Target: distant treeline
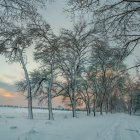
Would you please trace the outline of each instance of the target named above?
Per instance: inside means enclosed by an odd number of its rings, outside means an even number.
[[[0,105],[0,107],[4,107],[15,108],[28,108],[23,106],[18,106],[8,105]],[[66,111],[71,111],[71,109],[61,108],[53,108],[53,110],[57,110]],[[33,109],[40,109],[47,110],[49,108],[41,107],[33,107]],[[86,109],[75,109],[78,111],[86,111]]]

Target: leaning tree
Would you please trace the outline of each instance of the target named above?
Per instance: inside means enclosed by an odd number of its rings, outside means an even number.
[[[27,32],[23,27],[22,29],[20,28],[14,27],[16,28],[11,30],[5,31],[4,29],[4,31],[0,33],[0,47],[3,48],[1,52],[5,57],[7,57],[10,62],[19,62],[21,64],[24,71],[26,82],[27,80],[28,90],[27,94],[28,102],[28,117],[29,119],[33,119],[32,106],[32,102],[31,87],[28,72],[26,66],[26,61],[24,53],[25,53],[26,48],[31,46],[32,42],[32,37],[27,35],[29,34]]]

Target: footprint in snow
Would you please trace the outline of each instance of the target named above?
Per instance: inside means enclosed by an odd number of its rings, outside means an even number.
[[[13,130],[19,128],[16,126],[12,126],[9,128]]]

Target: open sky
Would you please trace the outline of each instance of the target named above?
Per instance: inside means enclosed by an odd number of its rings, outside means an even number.
[[[25,106],[26,104],[26,102],[23,96],[20,96],[19,93],[16,92],[15,82],[23,78],[24,76],[24,74],[21,65],[18,63],[14,63],[10,64],[7,62],[6,61],[5,57],[1,56],[0,57],[0,105],[14,105]],[[49,3],[46,9],[45,10],[41,10],[41,12],[45,18],[46,20],[51,26],[55,33],[59,33],[59,29],[61,28],[65,28],[69,29],[72,28],[72,23],[70,17],[63,12],[63,9],[65,6],[64,0],[60,0],[62,1],[57,1],[53,3]],[[27,51],[27,58],[28,60],[27,69],[30,71],[37,67],[37,65],[33,60],[33,50],[32,48],[28,50]],[[134,65],[136,60],[136,56],[140,58],[140,49],[138,48],[137,47],[134,53],[135,56],[129,56],[126,62],[128,65],[128,67]],[[131,72],[134,73],[134,71]]]

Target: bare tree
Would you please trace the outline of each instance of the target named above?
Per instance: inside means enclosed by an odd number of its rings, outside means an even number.
[[[25,77],[28,83],[28,115],[30,119],[33,119],[32,108],[32,103],[31,90],[29,77],[23,53],[24,53],[26,47],[31,45],[31,39],[25,32],[25,30],[27,22],[31,22],[33,20],[38,17],[40,17],[38,13],[38,9],[36,9],[40,6],[44,6],[45,2],[45,0],[1,0],[0,3],[0,54],[2,54],[9,57],[11,62],[12,58],[14,62],[17,58],[18,56],[18,61],[20,61],[23,67],[25,75]]]
[[[122,49],[116,48],[115,49],[110,47],[107,41],[99,40],[101,39],[96,39],[94,42],[94,46],[92,47],[92,51],[90,61],[90,66],[87,71],[87,80],[88,78],[90,85],[91,83],[91,88],[93,92],[94,98],[94,115],[96,115],[96,109],[97,105],[98,105],[100,109],[100,113],[102,114],[103,108],[104,106],[106,110],[107,113],[111,107],[110,103],[115,87],[117,84],[120,77],[118,73],[122,68],[124,69],[124,67],[123,66],[120,70],[121,65],[123,65],[122,61],[120,64],[120,58],[118,54],[121,50]]]
[[[92,42],[92,31],[88,31],[88,30],[86,27],[86,26],[85,22],[81,22],[81,23],[74,25],[73,31],[64,29],[61,31],[60,40],[60,45],[58,53],[57,52],[59,68],[61,69],[64,79],[66,79],[68,90],[68,94],[70,98],[71,104],[72,105],[73,117],[76,117],[76,103],[77,85],[77,79],[79,78],[81,70],[84,66],[84,65],[88,65],[88,56],[87,52],[89,52],[88,48],[91,46]]]
[[[125,57],[129,55],[139,43],[140,37],[140,33],[139,35],[140,29],[139,27],[140,23],[140,13],[139,15],[140,9],[140,1],[138,0],[122,0],[114,1],[108,0],[110,1],[98,0],[92,0],[88,1],[84,0],[81,1],[77,0],[70,0],[69,3],[72,9],[72,11],[83,11],[82,14],[86,11],[85,13],[90,12],[92,16],[91,15],[92,24],[93,24],[96,31],[98,30],[96,29],[101,29],[101,25],[103,22],[105,26],[104,27],[107,33],[107,34],[111,41],[112,43],[112,40],[116,41],[115,45],[117,46],[117,45],[121,47],[122,48],[122,52],[125,53],[128,55],[124,54],[126,56]]]
[[[4,31],[14,30],[15,28],[19,28],[26,27],[26,24],[30,22],[33,22],[31,21],[39,16],[40,16],[38,12],[38,8],[45,6],[45,4],[47,0],[1,0],[0,3],[0,33],[2,33]],[[1,47],[0,50],[1,51],[5,48]]]
[[[54,78],[52,77],[53,75],[52,69],[48,70],[50,69],[46,69],[44,68],[41,70],[32,72],[31,75],[32,86],[35,98],[39,99],[39,103],[43,102],[44,101],[48,103],[49,119],[50,120],[54,120],[54,118],[52,108],[52,99],[54,95],[52,95],[53,92],[53,94],[56,92],[53,89],[54,84],[53,82]]]
[[[4,31],[0,33],[0,47],[3,48],[1,52],[4,55],[9,59],[9,61],[13,62],[17,61],[20,62],[24,71],[26,81],[28,86],[27,85],[28,92],[27,90],[28,106],[28,117],[29,119],[33,119],[32,106],[32,100],[31,87],[28,72],[26,66],[26,64],[25,59],[23,54],[24,54],[25,49],[31,45],[32,43],[32,38],[29,36],[28,35],[25,29],[16,28],[9,31]]]
[[[37,9],[40,5],[41,6],[45,5],[45,0],[1,0],[0,3],[0,23],[1,25],[5,23],[12,22],[17,22],[17,20],[23,21],[28,19],[36,15],[37,13]]]
[[[42,58],[44,62],[43,63],[42,67],[46,68],[48,70],[48,74],[46,74],[47,78],[43,78],[42,82],[44,82],[45,81],[47,85],[47,91],[46,91],[48,102],[49,118],[49,120],[53,120],[54,119],[52,109],[52,101],[54,85],[55,71],[56,69],[54,59],[55,59],[54,56],[54,52],[50,50],[45,51],[43,48],[43,53],[39,53],[39,51],[37,51],[35,55],[37,61],[38,60],[42,60]],[[44,97],[41,99],[45,99],[46,97],[41,96]],[[40,51],[42,51],[41,49]],[[52,52],[49,52],[50,51]],[[48,56],[49,55],[51,56]]]
[[[87,116],[89,116],[91,112],[91,103],[93,95],[91,92],[89,83],[87,82],[90,82],[86,79],[83,79],[82,77],[78,79],[77,84],[78,99],[81,101],[85,101],[84,102],[86,106]]]
[[[93,108],[94,116],[96,116],[97,103],[98,101],[100,89],[99,87],[97,75],[98,73],[98,65],[94,59],[92,58],[94,57],[93,55],[91,59],[92,63],[91,61],[91,66],[89,66],[86,72],[87,74],[87,76],[86,76],[91,89],[93,91],[92,95],[93,93]]]
[[[30,35],[34,37],[35,43],[35,51],[36,49],[35,56],[35,60],[39,62],[41,62],[41,67],[42,67],[46,68],[49,72],[49,79],[47,79],[48,85],[47,91],[48,97],[48,103],[49,115],[49,119],[53,120],[52,105],[52,94],[54,78],[55,70],[57,69],[56,66],[56,58],[57,44],[58,40],[56,36],[55,36],[51,30],[50,26],[43,20],[39,18],[40,19],[34,19],[32,25],[31,23],[28,27]]]

